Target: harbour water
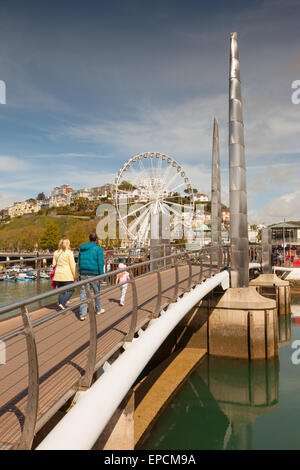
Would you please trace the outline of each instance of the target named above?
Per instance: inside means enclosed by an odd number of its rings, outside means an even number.
[[[37,285],[37,281],[30,281],[18,281],[14,282],[8,281],[0,281],[0,307],[10,303],[15,302],[22,299],[36,295],[38,294]],[[40,281],[40,293],[47,291],[51,289],[51,282],[45,279]],[[4,314],[0,318],[5,318],[17,312],[15,311],[8,314]],[[52,296],[51,299],[43,302],[43,306],[44,305],[50,302],[54,302]],[[29,309],[37,308],[38,304],[32,304]]]
[[[240,449],[300,449],[300,434],[299,430],[300,414],[300,366],[292,362],[292,355],[296,352],[292,346],[295,341],[300,339],[300,327],[290,315],[279,316],[279,358],[271,361],[255,361],[251,363],[247,361],[207,357],[192,374],[169,404],[155,425],[145,438],[141,448],[151,450]],[[11,282],[2,281],[0,285],[0,306],[37,294],[37,281]],[[292,312],[300,309],[300,294],[292,295]],[[48,290],[52,287],[49,281],[43,280],[40,284],[41,293]]]
[[[142,448],[150,450],[241,449],[300,449],[300,434],[299,430],[300,414],[300,365],[293,363],[292,356],[296,351],[292,346],[295,340],[300,340],[300,326],[295,323],[293,318],[288,315],[280,317],[279,330],[280,351],[278,360],[267,361],[256,361],[251,364],[247,361],[225,359],[209,358],[202,362],[176,395],[151,431],[145,438]],[[292,295],[292,310],[300,307],[300,295]]]

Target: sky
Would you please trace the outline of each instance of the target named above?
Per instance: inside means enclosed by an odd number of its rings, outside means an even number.
[[[136,154],[148,151],[165,153],[180,163],[199,192],[211,194],[211,163],[213,119],[217,117],[219,121],[221,164],[222,201],[228,204],[228,81],[230,32],[237,32],[240,58],[247,171],[248,223],[271,223],[285,220],[300,220],[300,105],[292,103],[292,82],[300,79],[299,0],[208,1],[200,0],[153,0],[146,2],[135,0],[93,0],[81,1],[1,0],[0,5],[0,79],[6,83],[6,104],[0,104],[0,209],[14,202],[37,196],[42,190],[47,196],[55,185],[68,184],[75,188],[93,187],[112,182],[124,162]]]

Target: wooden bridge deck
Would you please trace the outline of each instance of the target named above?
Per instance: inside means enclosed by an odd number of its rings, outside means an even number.
[[[89,346],[89,321],[78,321],[78,308],[62,314],[34,328],[39,364],[39,406],[36,433],[49,419],[76,391],[79,379],[83,376],[87,362],[87,354]],[[0,365],[0,449],[13,448],[19,441],[24,423],[27,402],[28,368],[26,341],[24,333],[6,341],[6,364]],[[129,331],[132,308],[132,296],[131,287],[129,285],[124,308],[119,305],[120,292],[119,288],[101,295],[101,303],[106,313],[97,316],[97,362],[104,358],[114,348],[120,347],[126,335]],[[153,273],[136,280],[136,284],[138,296],[138,320],[137,325],[141,325],[149,319],[155,308],[157,291],[157,275]],[[162,304],[170,303],[174,294],[175,276],[175,269],[169,269],[162,272]],[[22,326],[22,321],[19,316],[0,323],[0,338]],[[179,268],[179,294],[188,287],[188,268],[185,264]],[[57,304],[42,308],[31,313],[31,318],[34,322],[54,312]],[[193,281],[198,282],[200,266],[193,266]],[[203,272],[203,278],[208,277],[208,270]]]

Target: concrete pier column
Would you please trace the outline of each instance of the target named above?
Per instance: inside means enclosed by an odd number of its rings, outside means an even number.
[[[244,132],[240,75],[240,64],[238,51],[237,34],[236,32],[230,34],[230,62],[229,85],[229,178],[230,200],[230,232],[231,254],[231,287],[247,287],[249,283],[249,255],[247,207],[246,176],[245,154],[244,147]]]
[[[217,119],[214,117],[213,136],[212,165],[211,197],[211,243],[214,248],[222,244],[221,229],[221,195],[220,172],[219,138],[218,123]],[[222,251],[218,248],[212,251],[212,261],[214,264],[221,265],[221,261]]]
[[[277,310],[280,315],[284,315],[289,314],[291,310],[290,303],[290,287],[289,282],[281,279],[275,274],[261,274],[256,278],[250,281],[250,286],[255,286],[258,292],[265,297],[272,298],[276,300]]]
[[[263,273],[256,278],[249,282],[251,286],[255,286],[260,294],[266,297],[274,298],[276,301],[278,313],[281,315],[285,315],[290,313],[290,286],[288,281],[280,279],[275,273],[272,273],[272,253],[271,234],[271,230],[266,228],[262,232],[262,265]]]
[[[261,296],[252,286],[247,288],[230,288],[226,292],[220,299],[213,300],[211,304],[208,324],[209,328],[208,337],[208,349],[210,355],[253,360],[258,359],[266,359],[278,356],[278,327],[276,305],[275,301]]]

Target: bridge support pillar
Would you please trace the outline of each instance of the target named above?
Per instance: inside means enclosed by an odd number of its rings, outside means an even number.
[[[246,359],[252,360],[259,359],[267,359],[278,355],[278,328],[276,306],[276,301],[261,296],[253,286],[246,288],[229,288],[221,298],[214,298],[210,300],[208,343],[209,355]]]
[[[219,248],[222,243],[222,238],[221,233],[222,229],[221,224],[221,195],[220,172],[219,138],[218,123],[217,118],[214,119],[213,136],[212,165],[212,172],[211,195],[211,245],[216,248],[212,252],[212,262],[220,267],[222,260],[221,261],[222,253]]]
[[[229,87],[229,175],[230,209],[230,234],[231,256],[231,286],[237,288],[248,287],[249,283],[249,253],[248,230],[246,176],[246,170],[244,140],[244,132],[240,75],[240,66],[238,50],[237,33],[231,33],[230,40],[230,64]]]
[[[117,409],[101,434],[95,444],[92,450],[134,450],[134,394],[133,390],[130,390]]]
[[[273,298],[276,300],[277,308],[279,314],[284,315],[289,314],[291,310],[290,303],[290,297],[291,299],[289,282],[281,279],[275,274],[261,274],[261,275],[251,281],[250,280],[250,285],[256,287],[257,291],[262,295],[266,297]]]
[[[150,255],[151,259],[159,258],[170,254],[170,218],[168,214],[158,212],[155,214],[151,214],[151,221],[150,223],[151,227],[150,250]],[[157,267],[156,263],[152,263],[150,268],[152,271],[162,266],[162,263],[157,263],[159,264]]]

